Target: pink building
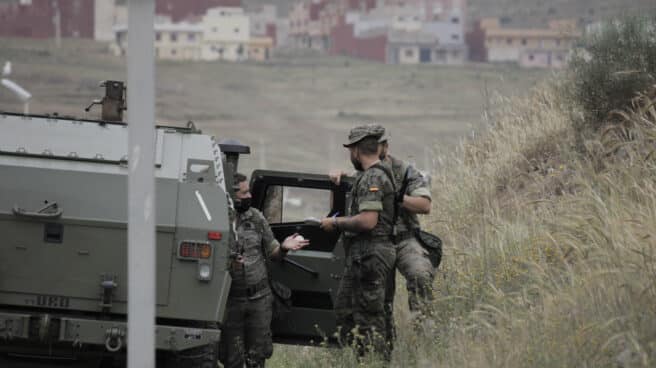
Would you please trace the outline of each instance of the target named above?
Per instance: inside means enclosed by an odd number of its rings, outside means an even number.
[[[466,0],[380,0],[375,7],[366,12],[356,11],[347,12],[338,25],[334,26],[331,35],[330,51],[332,54],[347,55],[394,64],[463,64],[468,56],[464,30],[465,24]]]
[[[322,50],[328,50],[330,47],[332,29],[340,24],[341,19],[343,18],[347,11],[356,11],[367,12],[376,6],[376,0],[306,0],[298,2],[294,5],[289,15],[290,37],[294,46]]]
[[[385,63],[386,61],[386,49],[388,40],[386,31],[384,30],[360,36],[355,36],[353,25],[342,22],[331,29],[331,43],[329,51],[331,55],[341,55],[359,58]]]

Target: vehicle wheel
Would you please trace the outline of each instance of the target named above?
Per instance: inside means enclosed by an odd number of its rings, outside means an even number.
[[[157,367],[172,368],[217,368],[217,351],[216,347],[212,345],[202,347],[188,350],[180,353],[164,352],[158,354],[157,359]]]

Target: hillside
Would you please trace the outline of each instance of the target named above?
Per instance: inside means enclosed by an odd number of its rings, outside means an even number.
[[[445,260],[437,277],[434,315],[416,330],[409,319],[404,288],[397,288],[396,320],[399,333],[392,366],[417,367],[622,367],[653,367],[656,361],[656,257],[656,166],[654,146],[656,134],[656,93],[638,98],[617,124],[586,142],[584,149],[577,147],[572,117],[576,116],[576,107],[563,95],[561,81],[555,80],[542,85],[524,97],[499,101],[504,107],[487,135],[463,145],[458,152],[443,158],[445,164],[433,184],[434,212],[426,223],[429,228],[442,236],[446,245]],[[278,346],[272,367],[350,367],[356,364],[354,357],[339,350],[310,350]],[[367,367],[384,367],[381,362],[367,361]],[[397,285],[404,285],[403,280],[397,275]]]
[[[399,333],[391,366],[408,367],[520,368],[527,367],[653,367],[656,363],[656,173],[656,55],[656,17],[641,23],[633,21],[602,34],[588,49],[588,57],[578,59],[569,71],[549,78],[520,97],[499,99],[487,133],[462,144],[456,152],[442,156],[433,183],[433,211],[423,225],[444,238],[445,256],[436,281],[433,314],[415,325],[408,316],[403,287],[397,287],[396,318]],[[305,351],[294,356],[290,348],[279,347],[274,367],[349,367],[357,364],[353,356],[339,351]],[[587,103],[592,94],[596,101],[610,103],[609,110]],[[364,361],[366,367],[383,367],[380,361]],[[605,84],[596,83],[598,77],[609,81]],[[641,49],[630,49],[629,45],[642,45]],[[397,274],[397,286],[404,282]]]

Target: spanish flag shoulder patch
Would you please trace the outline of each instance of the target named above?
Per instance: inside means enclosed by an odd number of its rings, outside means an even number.
[[[372,192],[378,192],[379,190],[379,188],[375,186],[373,186],[369,188],[369,191]]]

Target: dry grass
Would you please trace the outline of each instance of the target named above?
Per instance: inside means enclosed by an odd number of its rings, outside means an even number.
[[[654,100],[645,95],[636,101],[633,110],[621,114],[623,124],[609,128],[598,141],[587,142],[588,151],[581,155],[573,151],[572,110],[568,102],[560,100],[557,86],[546,86],[529,97],[508,102],[509,107],[486,138],[463,147],[464,159],[445,173],[435,185],[435,202],[440,214],[431,220],[433,228],[445,236],[450,247],[438,284],[438,334],[445,342],[442,349],[423,350],[445,366],[474,367],[513,367],[534,366],[562,367],[653,366],[656,355],[656,304],[654,242],[656,199],[656,175],[653,158],[656,115]]]
[[[397,297],[397,317],[401,330],[392,366],[448,367],[653,367],[656,361],[656,164],[654,159],[656,135],[656,98],[645,95],[635,101],[632,110],[619,113],[622,123],[610,127],[594,141],[586,142],[587,152],[575,152],[572,119],[581,117],[570,101],[563,101],[558,84],[552,83],[537,88],[527,97],[500,101],[503,107],[488,135],[462,146],[458,153],[446,159],[439,176],[434,181],[434,212],[427,225],[445,238],[446,260],[436,281],[435,317],[416,333],[408,322],[404,296]],[[288,347],[279,347],[271,366],[300,367],[354,366],[356,362],[350,353],[336,350],[300,350]],[[366,363],[362,366],[376,366],[380,363]]]

